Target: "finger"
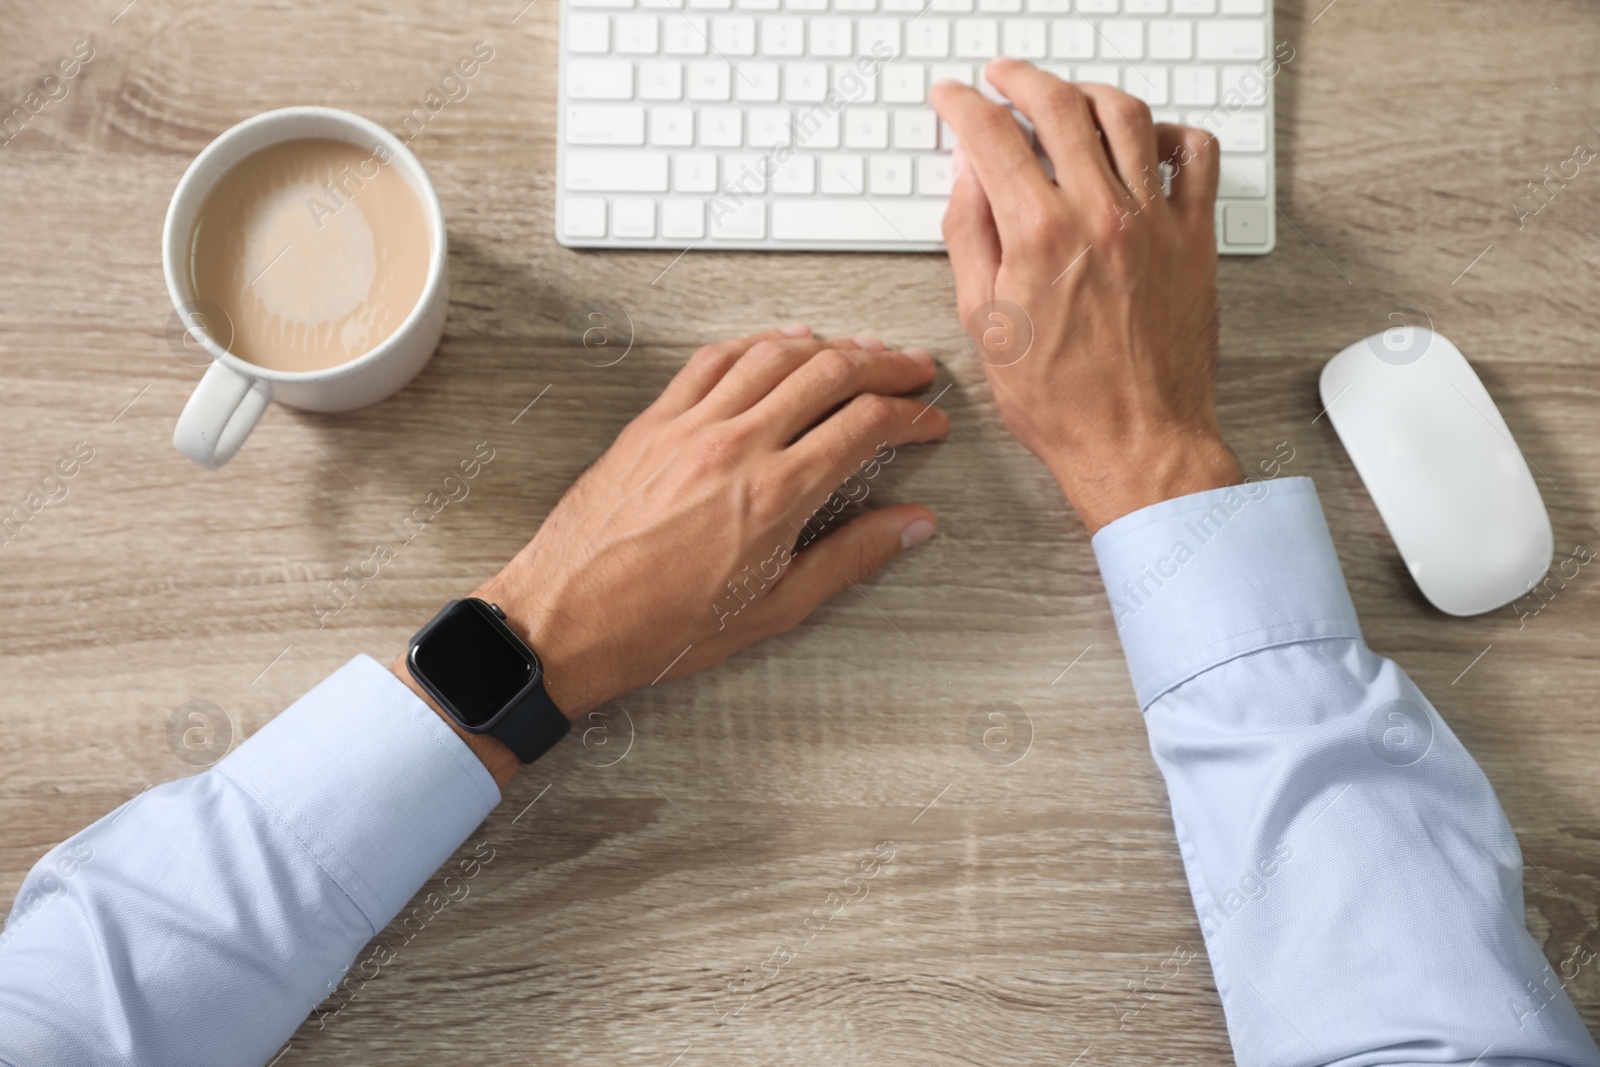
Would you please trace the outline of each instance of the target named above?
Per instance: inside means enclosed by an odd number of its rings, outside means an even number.
[[[822,351],[830,349],[848,351],[884,346],[877,339],[831,340],[807,338],[796,340],[764,340],[752,346],[729,370],[697,407],[696,417],[705,420],[732,419],[744,414],[770,394],[780,383]]]
[[[942,225],[951,265],[955,278],[959,314],[964,324],[978,306],[992,300],[1002,252],[1000,240],[989,200],[974,170],[966,160],[964,150],[959,146],[954,150],[953,164],[956,174]]]
[[[758,342],[785,340],[808,337],[811,332],[809,326],[792,325],[764,331],[740,338],[706,345],[697,350],[662,392],[662,400],[681,414],[702,400],[747,351]]]
[[[783,455],[790,483],[799,487],[794,515],[797,519],[807,515],[853,474],[893,459],[895,448],[906,444],[931,442],[945,438],[949,427],[948,416],[940,409],[923,401],[872,393],[858,395],[795,442]],[[888,449],[887,460],[882,450]]]
[[[882,352],[834,348],[821,350],[782,381],[741,418],[750,422],[754,431],[776,447],[783,447],[851,398],[868,393],[890,396],[925,387],[935,375],[933,357],[921,349]]]
[[[1127,187],[1115,172],[1105,150],[1085,90],[1024,61],[1002,58],[989,62],[985,77],[1033,123],[1040,144],[1053,163],[1056,183],[1065,190],[1079,193],[1122,192]]]
[[[1149,108],[1142,100],[1109,86],[1093,84],[1080,85],[1105,140],[1106,148],[1116,172],[1141,204],[1161,200],[1163,193],[1154,123]]]
[[[793,557],[781,579],[761,606],[764,629],[771,634],[794,628],[819,605],[855,583],[864,582],[898,553],[926,541],[937,529],[936,517],[924,506],[910,504],[883,508],[862,515],[815,542],[811,548]]]
[[[1156,128],[1160,159],[1173,167],[1172,191],[1169,198],[1175,209],[1187,215],[1201,215],[1214,222],[1214,207],[1218,190],[1220,163],[1220,150],[1216,138],[1206,130],[1170,124],[1159,124]]]
[[[955,132],[994,207],[994,214],[1003,244],[1020,235],[1026,219],[1039,214],[1029,210],[1029,203],[1059,196],[1034,155],[1030,141],[1007,108],[988,100],[972,88],[950,80],[934,84],[930,97],[939,114]]]

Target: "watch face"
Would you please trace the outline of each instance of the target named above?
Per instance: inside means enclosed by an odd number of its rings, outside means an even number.
[[[449,703],[464,727],[472,728],[484,725],[537,676],[537,665],[526,650],[502,631],[488,615],[489,608],[472,599],[456,603],[432,627],[423,641],[412,649],[411,662],[433,689]]]

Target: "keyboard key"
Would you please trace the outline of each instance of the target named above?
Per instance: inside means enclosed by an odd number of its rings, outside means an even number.
[[[1265,25],[1257,21],[1212,21],[1200,23],[1198,27],[1198,57],[1203,60],[1258,60],[1266,57]]]
[[[1144,53],[1144,23],[1131,20],[1106,20],[1099,25],[1102,59],[1129,62],[1141,59]]]
[[[846,18],[829,17],[813,19],[810,26],[811,34],[810,52],[813,57],[847,57],[851,55],[852,28],[851,21]]]
[[[826,98],[828,86],[828,73],[826,65],[821,63],[793,63],[785,65],[784,76],[784,99],[793,102],[813,103],[822,101]]]
[[[723,190],[743,196],[760,194],[766,192],[768,169],[772,164],[771,156],[751,153],[729,153],[723,157]]]
[[[1192,114],[1190,123],[1209,130],[1217,137],[1222,152],[1261,153],[1266,151],[1266,129],[1264,112],[1256,111],[1241,111],[1230,115],[1212,111]]]
[[[701,240],[705,234],[705,214],[703,202],[697,199],[669,198],[661,202],[661,229],[663,238],[678,240]]]
[[[676,60],[648,60],[639,65],[639,96],[645,100],[663,100],[672,101],[681,99],[683,92],[683,64]]]
[[[859,54],[863,56],[896,56],[900,54],[900,19],[864,18],[859,21],[857,48]]]
[[[863,156],[832,155],[822,157],[820,164],[821,175],[820,184],[822,193],[829,195],[860,195],[865,187]]]
[[[944,13],[971,13],[974,9],[973,0],[931,0],[929,10]]]
[[[676,191],[690,193],[711,193],[717,189],[717,157],[714,153],[696,152],[683,152],[674,154],[672,161],[673,182]]]
[[[1129,14],[1154,15],[1165,15],[1168,9],[1167,0],[1125,0],[1124,11]]]
[[[604,198],[592,197],[565,197],[562,207],[562,233],[569,238],[603,238],[606,234],[606,202]]]
[[[774,239],[819,242],[937,243],[941,240],[941,223],[945,208],[944,200],[916,200],[873,202],[844,200],[830,201],[800,199],[777,201],[772,206],[772,230]]]
[[[617,198],[612,202],[611,235],[621,238],[650,239],[655,237],[655,200],[640,198]]]
[[[732,0],[688,0],[688,6],[691,8],[707,10],[730,10],[732,6]]]
[[[1127,68],[1124,78],[1124,90],[1137,97],[1153,108],[1165,106],[1169,102],[1168,73],[1165,67],[1135,64]]]
[[[696,101],[728,101],[731,94],[731,69],[729,64],[720,60],[695,61],[688,64],[687,91],[688,99]]]
[[[880,71],[884,103],[919,104],[925,100],[924,69],[921,65],[908,63],[886,63]]]
[[[988,59],[998,55],[998,31],[996,23],[992,20],[982,19],[960,19],[955,22],[955,53],[958,58],[977,59]]]
[[[1192,58],[1194,49],[1194,24],[1186,20],[1164,20],[1151,23],[1149,33],[1150,58],[1166,60],[1188,60]]]
[[[678,14],[666,18],[663,28],[664,50],[668,55],[699,56],[707,53],[709,43],[706,16]]]
[[[644,144],[645,122],[644,108],[634,105],[568,105],[564,117],[564,132],[567,143],[585,145],[640,146]]]
[[[784,108],[751,108],[748,115],[748,144],[752,147],[776,147],[790,144],[790,112]]]
[[[570,149],[564,153],[565,188],[569,190],[599,192],[665,192],[668,187],[668,155],[656,152],[607,149],[584,150]]]
[[[778,57],[798,57],[804,55],[804,20],[797,17],[767,17],[762,20],[760,28],[760,50],[763,55]]]
[[[953,183],[953,170],[950,157],[946,155],[926,155],[917,157],[916,166],[916,191],[920,196],[949,196]]]
[[[861,149],[883,149],[888,147],[888,112],[882,109],[866,108],[848,108],[844,114],[844,131],[845,145],[850,148]]]
[[[1077,11],[1088,14],[1115,14],[1118,10],[1118,0],[1077,0]]]
[[[735,5],[739,10],[768,11],[776,11],[781,7],[780,0],[737,0]]]
[[[756,31],[754,18],[749,16],[719,16],[711,18],[711,46],[714,51],[724,56],[753,56],[756,49]]]
[[[605,14],[588,14],[572,13],[567,18],[563,39],[568,52],[576,54],[604,54],[610,51],[610,16]]]
[[[944,80],[954,81],[969,86],[974,85],[973,67],[969,64],[933,64],[930,69],[930,80],[935,83]]]
[[[950,53],[950,22],[946,19],[923,17],[910,22],[906,32],[906,55],[915,58],[946,58]]]
[[[703,108],[700,115],[700,145],[707,147],[739,147],[742,143],[742,110],[736,107]]]
[[[1078,66],[1075,80],[1081,82],[1103,84],[1119,88],[1121,80],[1121,68],[1115,65],[1105,64],[1085,64]]]
[[[1268,207],[1263,203],[1235,203],[1224,206],[1224,238],[1229,245],[1258,247],[1267,245]]]
[[[827,0],[785,0],[785,9],[792,11],[802,11],[815,12],[827,10]]]
[[[1221,156],[1221,169],[1218,195],[1222,197],[1257,198],[1265,197],[1268,193],[1267,160],[1263,155],[1239,155],[1230,153]]]
[[[1213,107],[1218,101],[1217,70],[1210,67],[1181,67],[1174,70],[1173,83],[1174,103],[1183,106]]]
[[[667,147],[690,147],[693,143],[694,109],[685,106],[653,107],[650,113],[650,141],[652,145]]]
[[[1215,14],[1217,10],[1217,0],[1173,0],[1173,12],[1179,14],[1195,14],[1206,15]]]
[[[1036,59],[1043,58],[1047,51],[1047,37],[1046,22],[1036,19],[1007,19],[1002,26],[1002,54],[1013,58]]]
[[[814,150],[839,148],[841,122],[839,113],[813,107],[801,110],[794,124],[795,145]]]
[[[1071,11],[1070,0],[1028,0],[1027,9],[1030,13],[1039,14],[1064,13]]]
[[[764,202],[758,198],[749,199],[735,206],[720,198],[712,201],[709,207],[713,237],[731,240],[762,240],[766,235]]]
[[[815,191],[815,157],[808,155],[797,155],[775,168],[771,182],[773,192],[782,195],[812,195]]]
[[[778,64],[764,61],[748,61],[737,65],[733,72],[733,83],[737,99],[749,102],[775,102],[779,99],[780,69]]]
[[[1096,34],[1093,23],[1084,19],[1073,18],[1051,20],[1051,56],[1061,59],[1090,59],[1094,57],[1096,48]]]
[[[640,7],[647,9],[663,9],[667,10],[676,9],[680,9],[683,5],[683,0],[641,0]]]
[[[658,51],[659,39],[659,21],[654,15],[619,15],[616,19],[616,49],[620,54],[637,55],[653,55]]]
[[[868,172],[870,193],[880,196],[901,196],[910,195],[912,188],[912,157],[895,155],[875,155],[870,158]]]
[[[1265,0],[1223,0],[1223,14],[1256,15],[1263,15],[1266,11]]]
[[[938,116],[933,110],[918,108],[896,109],[893,115],[893,142],[896,149],[931,150],[936,147],[937,139]]]
[[[1223,101],[1230,107],[1265,107],[1268,95],[1268,81],[1263,71],[1258,66],[1224,66],[1221,73],[1221,91]]]
[[[568,98],[576,100],[629,100],[633,94],[633,64],[625,60],[568,59],[566,63],[566,81]]]
[[[978,0],[978,10],[983,13],[1014,14],[1022,13],[1023,7],[1023,0]]]
[[[840,11],[846,11],[854,13],[869,12],[876,10],[876,0],[834,0],[833,9]]]
[[[876,75],[863,75],[854,64],[835,64],[833,68],[833,88],[835,92],[846,105],[869,104],[876,101]]]

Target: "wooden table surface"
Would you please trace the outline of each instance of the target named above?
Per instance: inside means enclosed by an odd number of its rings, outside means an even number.
[[[489,574],[525,541],[564,488],[700,342],[787,320],[933,349],[954,428],[946,446],[903,452],[875,484],[876,499],[925,501],[943,517],[940,535],[798,629],[699,676],[621,698],[584,743],[574,739],[522,776],[466,848],[494,850],[468,898],[441,911],[346,1009],[300,1031],[278,1063],[673,1064],[1228,1064],[1225,1022],[1194,922],[1161,781],[1152,763],[1086,536],[1044,471],[1004,434],[953,311],[948,262],[918,255],[571,253],[551,239],[556,0],[385,4],[5,1],[0,7],[0,108],[9,109],[82,40],[95,57],[0,153],[0,513],[21,504],[75,447],[93,456],[0,552],[1,890],[7,899],[45,849],[151,784],[196,771],[169,744],[169,721],[191,700],[224,709],[237,743],[355,653],[388,658],[439,605]],[[1322,363],[1401,301],[1420,305],[1474,362],[1536,466],[1564,559],[1580,541],[1600,547],[1600,378],[1595,359],[1600,167],[1551,186],[1543,211],[1519,224],[1516,204],[1600,133],[1600,22],[1588,0],[1280,0],[1276,35],[1296,49],[1278,84],[1281,240],[1272,257],[1223,263],[1222,422],[1247,465],[1292,447],[1285,473],[1315,476],[1370,644],[1407,668],[1486,768],[1526,851],[1528,922],[1553,967],[1600,939],[1600,791],[1595,788],[1600,576],[1587,569],[1536,617],[1446,618],[1423,603],[1321,410],[1315,384]],[[172,449],[172,424],[201,371],[174,356],[158,244],[166,202],[187,162],[223,128],[269,107],[318,102],[398,123],[479,40],[495,55],[411,143],[439,186],[451,239],[452,303],[441,349],[414,384],[378,407],[331,418],[274,407],[230,466],[204,473]],[[327,588],[484,440],[496,456],[478,480],[323,626],[315,608]],[[634,346],[619,364],[595,367],[571,325],[595,308],[625,311]],[[968,729],[1002,701],[1020,728],[1008,757],[986,762]],[[805,933],[800,923],[876,856],[867,894]],[[1600,1028],[1600,979],[1590,966],[1569,987],[1586,1022]]]

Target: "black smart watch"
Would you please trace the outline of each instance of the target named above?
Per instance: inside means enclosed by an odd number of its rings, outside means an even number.
[[[545,691],[543,669],[537,654],[507,625],[503,610],[478,598],[451,601],[411,639],[406,659],[411,676],[465,731],[491,735],[506,744],[526,765],[545,753],[569,732],[571,724]]]

